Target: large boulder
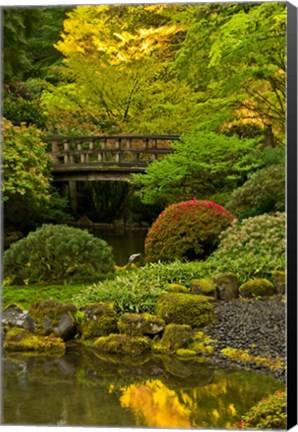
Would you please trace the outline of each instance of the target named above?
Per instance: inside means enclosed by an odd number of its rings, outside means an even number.
[[[272,296],[277,293],[276,289],[272,283],[265,279],[253,279],[255,280],[250,280],[240,286],[239,291],[241,296],[244,297],[248,298],[257,297],[268,297]]]
[[[192,293],[204,295],[210,297],[214,299],[218,299],[217,287],[216,283],[211,279],[205,278],[201,278],[203,279],[195,279],[191,280],[191,289]]]
[[[65,351],[65,344],[63,340],[54,336],[40,336],[32,334],[28,330],[16,327],[14,327],[8,330],[4,338],[3,345],[4,350],[16,352],[41,352],[54,353],[63,355]]]
[[[271,276],[273,281],[273,285],[274,285],[278,294],[283,294],[285,293],[286,283],[286,273],[283,271],[277,271],[277,270],[271,272]]]
[[[146,313],[139,314],[133,313],[126,313],[121,316],[118,322],[118,328],[120,333],[124,333],[133,336],[149,335],[150,336],[158,334],[164,331],[165,323],[160,317]]]
[[[96,339],[102,336],[106,336],[112,333],[117,333],[117,315],[114,309],[113,303],[98,302],[98,303],[89,304],[83,307],[81,310],[83,312],[83,316],[81,324],[81,331],[83,339]]]
[[[131,337],[127,335],[123,334],[112,334],[105,337],[101,337],[97,339],[94,343],[94,347],[100,351],[105,353],[112,354],[120,354],[129,355],[142,354],[150,350],[151,346],[149,338],[143,337]]]
[[[185,347],[191,342],[194,332],[189,325],[182,324],[176,324],[172,323],[167,325],[160,341],[154,344],[154,348],[156,351],[165,352],[172,352]]]
[[[228,301],[239,297],[239,288],[240,284],[238,279],[236,275],[233,273],[227,272],[229,273],[220,273],[213,278],[213,279],[217,286],[218,296],[219,299],[224,301]]]
[[[49,299],[35,302],[34,304],[30,306],[29,311],[30,316],[35,320],[35,333],[42,336],[47,336],[52,334],[65,340],[74,337],[78,330],[77,324],[75,319],[76,307],[71,304],[63,304],[55,300]]]
[[[164,319],[166,323],[186,324],[192,327],[203,327],[212,323],[215,319],[214,312],[214,308],[208,297],[194,294],[174,293],[168,293],[159,297],[156,308],[157,315]]]
[[[19,327],[27,330],[34,333],[35,327],[34,321],[27,311],[25,311],[16,305],[12,304],[5,308],[1,315],[2,328],[6,329],[12,327]]]

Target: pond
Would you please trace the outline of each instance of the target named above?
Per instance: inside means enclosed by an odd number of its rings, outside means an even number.
[[[2,424],[24,425],[93,426],[183,428],[235,428],[240,418],[253,404],[277,390],[283,388],[283,384],[269,376],[247,371],[216,369],[196,358],[191,360],[181,360],[175,357],[163,356],[135,357],[106,357],[92,350],[74,348],[68,350],[64,356],[59,358],[40,356],[26,356],[19,354],[5,354],[3,361],[3,413]]]
[[[127,265],[129,257],[133,254],[140,253],[144,256],[144,244],[147,231],[148,230],[140,228],[138,229],[109,229],[98,228],[90,230],[92,234],[106,241],[112,247],[115,259],[115,263],[119,266]]]

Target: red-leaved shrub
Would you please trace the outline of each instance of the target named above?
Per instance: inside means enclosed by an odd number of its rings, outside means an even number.
[[[234,219],[233,215],[221,206],[213,202],[205,200],[200,201],[194,200],[182,202],[168,206],[158,217],[148,232],[145,243],[145,253],[147,262],[166,261],[172,261],[176,259],[185,260],[205,259],[217,246],[219,239],[219,234],[229,226]]]

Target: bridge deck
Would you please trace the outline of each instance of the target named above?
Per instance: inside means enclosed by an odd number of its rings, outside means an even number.
[[[111,136],[73,137],[62,137],[56,136],[47,140],[52,146],[50,154],[54,162],[52,170],[55,181],[86,180],[117,180],[130,178],[132,173],[139,173],[144,172],[149,163],[157,159],[162,156],[173,152],[171,145],[172,141],[179,141],[179,135],[115,135]]]

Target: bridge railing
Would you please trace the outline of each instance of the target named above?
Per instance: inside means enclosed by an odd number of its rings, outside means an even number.
[[[95,165],[110,166],[108,165],[127,166],[145,166],[162,155],[172,153],[173,149],[171,145],[173,141],[179,140],[179,135],[114,135],[112,136],[65,137],[55,136],[46,140],[51,144],[51,149],[50,153],[54,162],[54,166]]]

